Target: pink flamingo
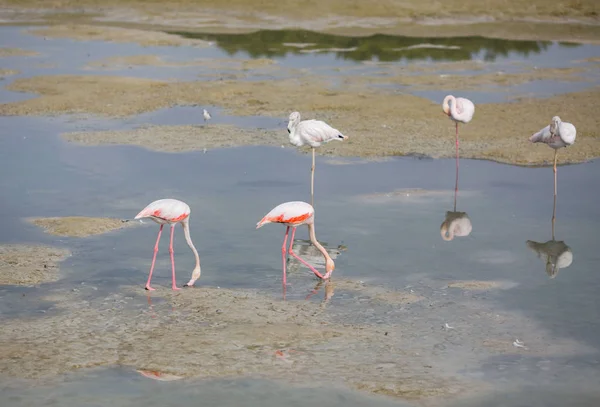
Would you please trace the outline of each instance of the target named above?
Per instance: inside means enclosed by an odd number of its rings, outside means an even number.
[[[199,255],[191,240],[189,226],[190,207],[184,202],[174,199],[161,199],[151,203],[136,215],[135,219],[148,218],[161,225],[158,234],[154,249],[154,253],[149,275],[145,289],[151,291],[155,290],[150,284],[157,254],[159,243],[164,224],[169,224],[171,228],[169,249],[172,267],[172,289],[177,290],[181,289],[176,286],[173,244],[174,232],[175,224],[180,223],[184,230],[185,239],[195,256],[196,264],[190,280],[185,286],[193,286],[196,280],[200,278],[201,272]]]
[[[290,227],[292,228],[291,242],[289,248],[289,254],[296,258],[311,270],[315,275],[321,279],[328,279],[335,268],[335,264],[324,247],[318,242],[315,235],[314,220],[314,209],[309,203],[298,201],[293,201],[280,204],[263,217],[257,224],[256,229],[257,229],[269,223],[279,223],[287,226],[282,247],[283,275],[283,279],[282,283],[285,290],[286,283],[286,256],[288,235]],[[311,265],[294,253],[292,249],[296,228],[302,225],[308,226],[310,240],[324,256],[326,263],[326,273],[324,276],[320,273]]]
[[[536,143],[540,142],[546,144],[554,150],[554,165],[553,167],[555,183],[555,196],[556,194],[557,151],[561,148],[573,145],[576,138],[576,129],[574,125],[570,123],[564,122],[557,115],[552,118],[551,124],[540,130],[529,138],[529,142]]]
[[[456,130],[456,156],[457,178],[458,180],[459,152],[458,125],[459,122],[466,124],[471,121],[473,117],[475,109],[473,102],[465,98],[456,98],[452,95],[447,95],[443,101],[443,111],[449,118],[455,122]]]
[[[307,120],[301,121],[301,116],[299,112],[292,112],[289,116],[288,130],[290,143],[295,146],[300,147],[306,144],[310,145],[312,150],[311,185],[311,205],[314,205],[314,181],[315,159],[315,149],[323,143],[327,143],[333,140],[342,141],[349,137],[344,135],[338,130],[333,128],[323,121],[315,120]]]

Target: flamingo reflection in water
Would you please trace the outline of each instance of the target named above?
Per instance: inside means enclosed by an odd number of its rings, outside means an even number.
[[[325,261],[320,251],[308,240],[299,239],[292,242],[292,250],[314,267],[325,267]],[[323,304],[327,304],[333,295],[334,291],[333,283],[329,280],[319,280],[313,290],[307,295],[305,299],[308,300],[318,292],[324,284],[325,288],[325,295]],[[335,248],[331,248],[327,247],[327,243],[321,243],[333,261],[341,254],[341,252],[346,250],[346,246],[340,245]],[[288,256],[287,261],[288,265],[287,267],[288,273],[294,273],[298,271],[302,268],[302,263],[294,261]]]
[[[440,227],[440,233],[443,240],[448,241],[453,240],[455,236],[463,237],[468,236],[472,230],[472,223],[466,212],[457,212],[457,205],[458,183],[459,177],[458,154],[457,156],[456,175],[455,179],[454,202],[454,206],[453,211],[447,211],[445,218]]]
[[[552,222],[552,239],[544,243],[541,243],[529,240],[526,243],[527,247],[536,253],[537,257],[541,259],[545,262],[545,269],[547,274],[550,279],[554,279],[557,275],[560,269],[569,267],[572,263],[573,259],[573,254],[571,248],[563,241],[555,241],[555,225],[556,203],[556,195],[554,195],[554,200]]]

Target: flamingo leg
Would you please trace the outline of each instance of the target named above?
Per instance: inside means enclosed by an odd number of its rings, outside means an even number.
[[[459,161],[459,147],[458,128],[458,122],[455,123],[456,131],[455,136],[456,154],[456,164],[457,170],[459,165],[458,159]]]
[[[314,181],[315,161],[315,149],[313,146],[312,151],[312,158],[311,177],[311,205],[314,209]]]
[[[309,268],[315,275],[321,279],[324,279],[323,275],[319,273],[316,269],[304,260],[294,253],[292,249],[292,245],[290,244],[289,250],[289,254],[296,258],[297,259],[303,264]],[[295,227],[294,230],[295,232]]]
[[[285,299],[286,281],[286,263],[287,259],[286,255],[287,249],[287,243],[288,235],[290,227],[288,226],[287,226],[281,250],[282,252],[282,265],[283,271],[282,278],[282,282],[284,293],[284,297]]]
[[[174,234],[175,224],[171,225],[170,243],[169,250],[171,259],[172,267],[172,289],[175,290],[180,290],[181,288],[176,287],[175,271],[174,252],[173,246]]]
[[[554,239],[554,232],[556,208],[557,188],[557,170],[556,166],[557,160],[557,150],[555,150],[554,159],[554,165],[553,169],[554,173],[554,203],[552,221],[552,239]]]
[[[154,249],[153,259],[152,261],[148,279],[146,284],[145,289],[150,291],[154,291],[155,289],[150,286],[151,279],[153,271],[158,250],[158,247],[161,235],[163,228],[164,224],[163,226],[161,223]]]

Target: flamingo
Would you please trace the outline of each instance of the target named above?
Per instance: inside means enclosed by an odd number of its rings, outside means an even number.
[[[209,112],[205,109],[203,109],[203,112],[204,122],[207,123],[207,121],[211,119],[211,116]]]
[[[299,112],[292,112],[289,116],[289,122],[287,127],[290,143],[295,146],[300,147],[306,144],[310,145],[312,149],[311,184],[311,205],[314,206],[314,181],[315,159],[315,149],[323,143],[327,143],[333,140],[342,141],[349,137],[344,135],[338,130],[333,128],[323,121],[315,120],[307,120],[301,121],[301,116]]]
[[[569,146],[574,144],[576,137],[576,128],[572,123],[562,122],[559,116],[554,116],[551,121],[551,124],[545,127],[530,137],[529,141],[533,143],[541,142],[546,144],[550,147],[554,149],[554,164],[553,168],[554,174],[554,195],[556,198],[557,192],[557,152],[560,148]]]
[[[315,236],[314,219],[314,208],[309,203],[298,201],[293,201],[280,204],[268,213],[257,223],[256,228],[257,229],[269,223],[278,223],[286,225],[286,230],[282,247],[283,273],[283,278],[282,283],[285,290],[286,284],[286,262],[287,240],[290,228],[292,228],[291,242],[289,248],[289,254],[296,258],[306,266],[318,277],[323,280],[330,278],[331,274],[335,268],[335,264],[326,250],[318,241]],[[324,276],[312,266],[293,252],[292,247],[297,226],[306,225],[308,226],[310,240],[324,256],[326,273]]]
[[[196,264],[190,280],[185,286],[193,286],[196,280],[200,278],[201,272],[199,255],[191,240],[189,226],[190,207],[184,202],[174,199],[161,199],[151,203],[135,216],[135,219],[149,218],[161,226],[160,227],[154,249],[154,253],[148,279],[144,289],[151,291],[155,290],[150,284],[157,254],[159,243],[164,224],[169,224],[171,228],[169,249],[172,267],[172,290],[181,290],[176,286],[175,275],[175,269],[173,245],[174,231],[175,226],[178,222],[182,225],[186,241],[195,256]]]
[[[443,101],[443,111],[449,118],[455,122],[456,130],[456,166],[458,171],[459,142],[458,135],[458,123],[460,122],[465,124],[470,122],[473,117],[475,109],[473,102],[468,99],[459,97],[458,99],[452,95],[447,95]]]

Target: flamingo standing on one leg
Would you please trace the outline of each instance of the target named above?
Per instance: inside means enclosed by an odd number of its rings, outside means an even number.
[[[283,277],[282,283],[285,291],[286,283],[286,264],[287,240],[290,227],[292,228],[291,242],[289,248],[289,254],[296,258],[306,266],[318,277],[322,279],[328,279],[335,268],[335,264],[324,247],[318,242],[315,235],[314,220],[314,208],[306,202],[296,201],[280,204],[263,217],[257,224],[257,229],[268,223],[280,223],[287,226],[282,247]],[[306,225],[308,226],[310,240],[324,256],[326,264],[326,273],[324,276],[308,263],[293,252],[292,247],[297,226]]]
[[[289,116],[288,130],[290,143],[298,147],[307,144],[311,146],[312,150],[311,185],[311,205],[314,206],[314,181],[315,159],[315,148],[319,147],[322,143],[326,143],[335,140],[342,141],[349,137],[344,135],[338,130],[333,128],[323,121],[313,120],[307,120],[301,121],[301,116],[299,112],[292,112]]]
[[[576,129],[574,125],[570,123],[564,122],[558,116],[554,116],[551,121],[551,124],[547,126],[531,136],[529,139],[530,142],[535,143],[541,142],[546,144],[550,147],[554,149],[554,163],[553,167],[554,177],[554,208],[552,222],[554,228],[557,190],[557,153],[558,149],[574,144],[576,137]]]
[[[211,119],[211,116],[209,112],[205,109],[203,109],[203,116],[205,124]]]
[[[163,228],[164,224],[169,224],[171,227],[169,251],[172,265],[172,289],[177,290],[181,289],[176,286],[173,244],[174,232],[175,224],[180,223],[184,230],[185,239],[195,256],[196,264],[190,280],[185,286],[193,286],[196,280],[200,278],[201,272],[199,255],[191,240],[189,226],[190,207],[184,202],[174,199],[162,199],[153,202],[136,215],[135,219],[148,218],[161,225],[158,234],[154,249],[154,253],[149,275],[145,289],[151,291],[155,290],[150,285],[153,271],[158,250],[158,246]]]
[[[456,132],[455,140],[456,150],[456,161],[457,173],[458,175],[459,157],[458,122],[460,122],[465,124],[471,121],[473,117],[475,109],[473,102],[465,98],[456,98],[452,95],[447,95],[443,101],[443,111],[449,118],[455,122]]]

